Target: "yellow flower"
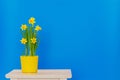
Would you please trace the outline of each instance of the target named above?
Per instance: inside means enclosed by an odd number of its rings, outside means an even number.
[[[28,41],[24,38],[21,39],[23,40],[20,40],[22,44],[26,44],[27,42]]]
[[[42,29],[38,24],[35,29],[37,31],[42,30]]]
[[[35,23],[35,18],[33,17],[32,16],[29,20],[29,24],[33,24],[32,25]]]
[[[26,30],[27,29],[27,25],[26,24],[22,24],[21,28],[22,30]]]
[[[36,39],[37,38],[32,38],[31,41],[31,43],[35,44],[37,42]]]

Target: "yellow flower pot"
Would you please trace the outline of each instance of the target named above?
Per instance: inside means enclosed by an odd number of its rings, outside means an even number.
[[[20,56],[21,62],[21,66],[23,74],[24,73],[36,73],[38,69],[38,56]]]

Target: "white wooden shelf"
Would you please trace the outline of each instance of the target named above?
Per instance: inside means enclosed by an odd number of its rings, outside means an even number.
[[[21,70],[13,70],[7,74],[6,73],[6,78],[10,78],[12,80],[67,80],[68,78],[72,78],[71,70],[69,69],[41,69],[40,71],[39,69],[37,73],[22,73]]]

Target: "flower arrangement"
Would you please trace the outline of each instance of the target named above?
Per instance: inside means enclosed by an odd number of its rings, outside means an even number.
[[[28,20],[29,26],[25,25],[27,24],[22,24],[21,27],[20,32],[21,30],[22,35],[22,39],[20,40],[23,45],[25,46],[25,50],[23,55],[26,56],[35,56],[36,54],[35,55],[36,51],[36,50],[40,41],[41,40],[39,40],[37,35],[38,31],[42,30],[42,28],[38,25],[35,26],[35,24],[36,22],[34,17],[32,17]]]

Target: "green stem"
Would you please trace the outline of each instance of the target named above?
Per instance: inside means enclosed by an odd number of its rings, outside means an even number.
[[[25,55],[28,56],[28,51],[27,46],[26,44],[25,51]]]
[[[28,31],[28,40],[29,52],[30,50],[29,54],[31,55],[31,26]]]

